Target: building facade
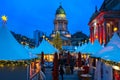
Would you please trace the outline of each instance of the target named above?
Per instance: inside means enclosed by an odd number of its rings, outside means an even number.
[[[103,43],[105,44],[110,40],[114,32],[118,32],[116,33],[120,34],[120,0],[104,0],[104,1],[99,11],[96,9],[94,13],[90,19],[89,24],[90,28],[89,26],[90,32],[90,41],[93,43],[95,39],[98,39],[101,45]]]
[[[71,40],[70,42],[71,35],[68,30],[68,26],[66,25],[68,25],[68,21],[66,17],[66,14],[61,4],[56,11],[54,22],[54,29],[51,34],[51,36],[53,39],[58,31],[60,34],[60,36],[62,40],[62,45],[66,46],[67,45],[71,45]]]
[[[66,14],[63,8],[62,9],[62,5],[60,5],[58,9],[56,11],[54,22],[54,30],[52,32],[51,37],[54,37],[57,32],[61,33],[59,34],[64,36],[70,38],[71,36],[69,32],[67,27],[68,21],[66,18]]]
[[[34,32],[34,36],[33,34],[34,38],[35,46],[38,47],[40,42],[41,37],[45,34],[44,33],[38,30],[35,30]]]

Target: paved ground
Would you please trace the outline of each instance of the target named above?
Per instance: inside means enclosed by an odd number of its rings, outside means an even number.
[[[77,70],[75,68],[74,73],[75,74],[70,74],[68,75],[64,74],[64,80],[79,80],[77,74]],[[46,75],[45,73],[47,80],[52,80],[52,73],[51,75],[52,72],[50,68],[47,68],[46,71]],[[61,80],[61,76],[59,76],[59,80]]]

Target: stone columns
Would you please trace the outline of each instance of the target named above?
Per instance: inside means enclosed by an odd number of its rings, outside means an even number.
[[[106,45],[107,41],[107,30],[106,25],[106,21],[104,21],[103,26],[103,41]]]
[[[92,44],[94,41],[94,27],[90,27],[90,40]]]

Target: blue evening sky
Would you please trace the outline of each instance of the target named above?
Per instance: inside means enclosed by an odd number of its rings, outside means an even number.
[[[61,2],[62,2],[62,6],[64,9],[67,15],[68,23],[68,29],[72,35],[74,33],[77,31],[81,31],[86,34],[89,35],[89,28],[88,23],[91,16],[95,10],[95,6],[97,5],[98,9],[99,9],[103,1],[104,0],[0,0],[0,16],[5,15],[8,17],[7,25],[6,26],[11,30],[17,33],[25,35],[32,38],[33,36],[33,31],[37,29],[44,32],[48,35],[51,33],[54,28],[54,26],[53,21],[55,17],[56,9],[59,7],[60,3]]]

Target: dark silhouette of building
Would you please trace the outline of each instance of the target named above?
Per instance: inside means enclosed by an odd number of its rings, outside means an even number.
[[[85,34],[80,31],[79,31],[75,33],[71,36],[71,45],[75,46],[79,46],[83,44],[88,42],[89,41],[89,37]]]

